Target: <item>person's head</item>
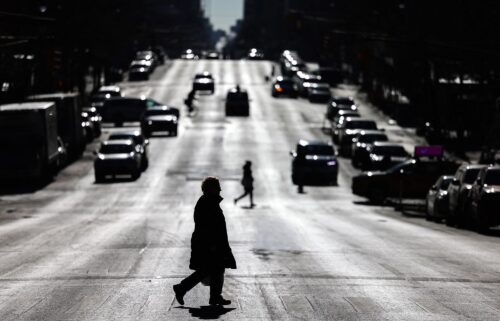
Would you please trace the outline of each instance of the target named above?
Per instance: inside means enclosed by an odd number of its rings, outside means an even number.
[[[247,160],[244,165],[245,168],[247,168],[251,167],[252,163],[251,161]]]
[[[216,196],[220,194],[221,189],[219,179],[215,177],[206,177],[203,181],[201,185],[201,188],[204,194],[207,195]]]

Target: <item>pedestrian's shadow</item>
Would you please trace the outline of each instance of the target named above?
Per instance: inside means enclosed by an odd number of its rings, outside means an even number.
[[[202,320],[212,320],[219,319],[219,317],[233,310],[235,310],[235,308],[228,308],[220,306],[215,305],[213,306],[200,306],[199,308],[189,307],[175,307],[178,309],[187,309],[192,316]]]

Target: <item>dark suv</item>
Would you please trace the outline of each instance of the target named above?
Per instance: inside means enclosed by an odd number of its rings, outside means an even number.
[[[320,141],[310,141],[300,140],[297,145],[295,151],[291,151],[290,154],[293,157],[292,162],[292,180],[293,184],[298,185],[300,191],[305,184],[325,183],[333,185],[337,185],[338,167],[338,163],[334,147],[330,144]]]
[[[98,110],[102,117],[102,122],[111,122],[115,124],[115,126],[120,127],[126,122],[138,122],[146,109],[163,105],[151,99],[145,98],[116,97],[106,100],[100,110]]]
[[[230,90],[227,94],[226,99],[225,110],[226,116],[249,116],[250,112],[250,107],[248,94],[246,91],[242,90],[238,87],[237,87]]]
[[[470,195],[471,203],[471,213],[472,219],[479,232],[483,232],[492,227],[500,225],[500,166],[488,166],[480,170],[476,179],[476,180],[471,189]]]
[[[423,199],[427,196],[428,191],[438,178],[442,175],[455,173],[457,167],[457,163],[446,161],[433,161],[410,159],[391,168],[385,171],[374,171],[364,172],[352,178],[352,192],[357,195],[367,198],[373,202],[381,202],[389,198],[402,198]]]

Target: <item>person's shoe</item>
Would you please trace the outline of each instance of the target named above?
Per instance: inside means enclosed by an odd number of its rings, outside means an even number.
[[[224,299],[221,295],[220,297],[214,298],[210,298],[209,303],[211,305],[230,305],[232,301]]]
[[[175,294],[176,300],[177,300],[179,304],[184,305],[184,303],[183,296],[185,295],[185,291],[184,293],[180,288],[180,285],[174,285],[173,288]]]
[[[238,204],[237,203],[237,199],[234,199],[234,205]]]

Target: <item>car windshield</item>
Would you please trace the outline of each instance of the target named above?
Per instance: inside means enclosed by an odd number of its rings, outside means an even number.
[[[442,180],[439,188],[442,190],[447,190],[450,184],[453,179],[452,177],[448,178],[445,178]]]
[[[115,145],[109,144],[111,145],[102,145],[100,149],[100,153],[105,154],[116,154],[129,153],[134,151],[134,147],[131,145]]]
[[[377,129],[377,126],[375,122],[371,121],[358,121],[354,120],[356,121],[351,121],[346,123],[345,127],[348,129]]]
[[[475,183],[474,182],[477,177],[480,170],[479,168],[474,168],[472,169],[468,169],[465,174],[464,177],[464,183],[469,184]]]
[[[486,174],[485,180],[485,184],[490,185],[500,185],[500,169],[496,169],[492,170],[488,170]]]
[[[145,112],[145,116],[160,116],[171,115],[176,116],[176,113],[172,110],[168,110],[170,109],[165,110],[161,109],[162,110],[148,110]]]
[[[396,165],[390,168],[385,172],[390,173],[398,173],[400,170],[405,169],[403,170],[414,168],[415,164],[415,161],[413,160],[410,160],[403,162]]]
[[[374,146],[371,151],[374,154],[380,155],[395,156],[400,156],[402,157],[407,155],[405,149],[401,146]]]
[[[133,143],[139,144],[143,142],[143,140],[141,136],[138,136],[130,134],[111,134],[108,139],[111,140],[128,140],[126,139],[132,140],[135,142]]]
[[[376,141],[388,141],[388,137],[386,135],[382,134],[365,134],[367,135],[362,135],[358,138],[358,142],[365,143],[372,143]]]
[[[332,102],[334,102],[339,105],[349,105],[349,106],[354,104],[355,103],[351,100],[347,98],[338,98],[340,99],[336,99]]]
[[[332,146],[328,145],[308,145],[304,147],[305,151],[305,154],[310,155],[325,155],[329,156],[334,155],[334,151]]]

